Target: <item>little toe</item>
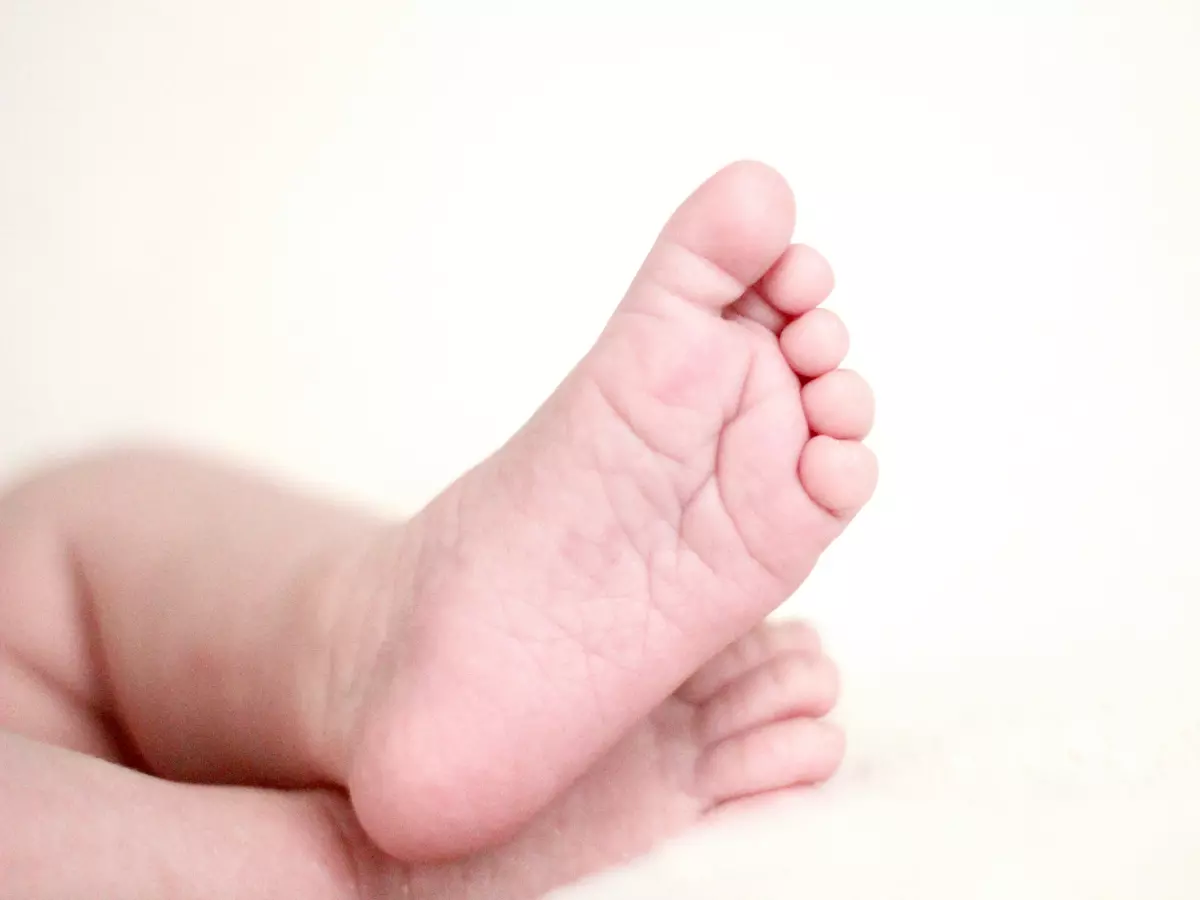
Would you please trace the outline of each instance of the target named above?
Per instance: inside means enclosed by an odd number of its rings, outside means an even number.
[[[697,671],[681,688],[677,695],[687,702],[697,704],[706,702],[731,683],[778,655],[789,652],[820,654],[822,649],[820,638],[813,626],[801,620],[783,620],[761,624],[749,633],[729,646]]]
[[[789,316],[797,316],[814,309],[827,299],[834,287],[834,278],[832,268],[822,255],[808,245],[792,244],[786,250],[756,285],[758,293],[776,309]]]
[[[790,365],[796,373],[805,378],[815,378],[832,371],[843,361],[849,349],[849,333],[841,318],[827,309],[818,308],[801,316],[783,329],[780,335],[780,346]]]
[[[714,745],[699,758],[696,773],[696,790],[715,805],[770,791],[825,781],[835,773],[844,755],[845,741],[841,730],[829,722],[807,718],[794,718],[749,731]]]
[[[838,674],[834,663],[822,654],[792,652],[779,655],[728,685],[701,708],[697,723],[698,733],[703,740],[715,743],[764,725],[800,716],[814,718],[823,716],[832,711],[839,693]]]
[[[874,491],[878,477],[878,464],[872,451],[859,441],[838,439],[821,434],[809,439],[802,452],[799,467],[800,481],[808,495],[815,503],[839,518],[851,518],[866,502]]]
[[[869,385],[860,375],[850,370],[837,369],[815,379],[802,388],[802,401],[809,427],[814,433],[840,439],[862,440],[869,432],[874,420],[874,395]]]

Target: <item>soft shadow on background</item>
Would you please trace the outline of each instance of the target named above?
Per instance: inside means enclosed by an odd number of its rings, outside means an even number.
[[[665,4],[564,13],[563,4],[239,2],[160,4],[6,0],[0,17],[0,476],[47,457],[121,439],[167,439],[213,450],[388,509],[412,510],[516,428],[594,338],[671,207],[714,169],[741,156],[767,160],[790,178],[799,199],[798,238],[822,249],[840,277],[832,303],[855,335],[851,361],[878,389],[879,496],[783,612],[816,618],[845,667],[852,759],[839,783],[778,816],[698,838],[618,877],[623,896],[861,896],[1189,897],[1200,882],[1200,666],[1191,663],[1198,640],[1200,252],[1200,8],[1191,2]]]

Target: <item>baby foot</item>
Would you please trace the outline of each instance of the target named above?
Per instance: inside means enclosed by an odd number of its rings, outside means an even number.
[[[815,250],[788,243],[794,216],[792,194],[779,174],[760,164],[740,162],[713,176],[674,213],[597,343],[528,424],[498,452],[447,489],[357,572],[365,602],[336,614],[353,622],[346,661],[332,663],[332,691],[345,724],[331,736],[331,774],[347,775],[355,810],[371,837],[385,850],[406,860],[444,858],[498,844],[528,822],[720,649],[750,630],[793,592],[874,489],[875,459],[861,443],[874,413],[870,390],[858,375],[835,369],[846,351],[846,330],[834,315],[816,308],[833,288],[831,271]],[[410,608],[397,611],[396,596],[412,597]]]
[[[374,896],[409,897],[418,900],[527,900],[644,853],[663,840],[747,797],[822,782],[832,775],[843,758],[843,739],[837,727],[817,719],[831,710],[837,698],[837,673],[832,662],[821,651],[816,634],[801,622],[761,626],[717,656],[657,708],[510,843],[467,860],[398,871],[376,855],[361,870]]]

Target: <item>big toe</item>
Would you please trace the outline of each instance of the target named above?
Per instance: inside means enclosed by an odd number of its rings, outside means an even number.
[[[663,305],[684,302],[716,313],[736,301],[776,263],[787,249],[796,219],[793,194],[783,177],[774,169],[760,162],[745,161],[731,164],[712,176],[681,204],[669,220],[641,268],[624,304],[638,311],[660,311]]]
[[[709,802],[716,805],[746,798],[759,794],[821,783],[833,776],[844,758],[845,740],[841,730],[834,724],[821,720],[806,718],[793,718],[767,724],[738,735],[710,747],[701,757],[697,769],[698,790]]]

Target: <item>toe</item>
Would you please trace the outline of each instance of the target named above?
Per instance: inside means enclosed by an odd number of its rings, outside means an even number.
[[[806,245],[790,245],[756,285],[746,291],[727,311],[728,317],[739,317],[755,322],[778,336],[794,317],[814,309],[828,297],[833,287],[832,269],[820,254]],[[814,374],[821,374],[837,365],[842,357],[838,357],[832,364]],[[801,352],[801,360],[807,359],[811,352]],[[826,350],[821,354],[827,357],[830,353]]]
[[[830,712],[836,703],[839,687],[836,667],[829,658],[821,654],[791,652],[779,655],[738,679],[726,687],[701,708],[697,723],[698,733],[702,740],[715,743],[757,727],[797,716],[820,717]]]
[[[661,311],[663,303],[683,301],[716,312],[735,302],[770,269],[787,248],[795,218],[793,195],[782,176],[763,163],[741,162],[727,166],[698,188],[673,214],[642,267],[626,299],[626,306],[642,311]]]
[[[839,440],[826,435],[817,435],[807,442],[801,455],[799,469],[800,481],[810,498],[818,505],[840,518],[850,518],[867,502],[874,490],[878,476],[878,467],[874,454],[861,442],[850,440]]]
[[[802,390],[802,400],[806,418],[810,428],[814,433],[840,439],[862,440],[869,432],[874,420],[874,397],[871,388],[861,376],[850,370],[834,370],[808,383]]]
[[[694,704],[704,703],[733,682],[778,655],[789,652],[819,654],[822,648],[819,636],[811,625],[798,619],[763,623],[725,649],[695,673],[678,692],[681,699]]]
[[[843,758],[845,744],[842,732],[833,724],[819,720],[798,717],[747,732],[712,746],[698,760],[696,775],[696,789],[714,804],[735,800],[764,792],[825,781],[833,775]]]
[[[842,321],[834,312],[818,308],[800,317],[784,328],[780,336],[780,346],[791,367],[802,377],[814,378],[832,371],[843,361],[849,349],[849,333]]]
[[[796,244],[789,247],[762,278],[757,286],[758,293],[776,309],[789,316],[797,316],[810,311],[825,301],[833,290],[834,280],[832,268],[822,255],[812,248],[802,244]]]

